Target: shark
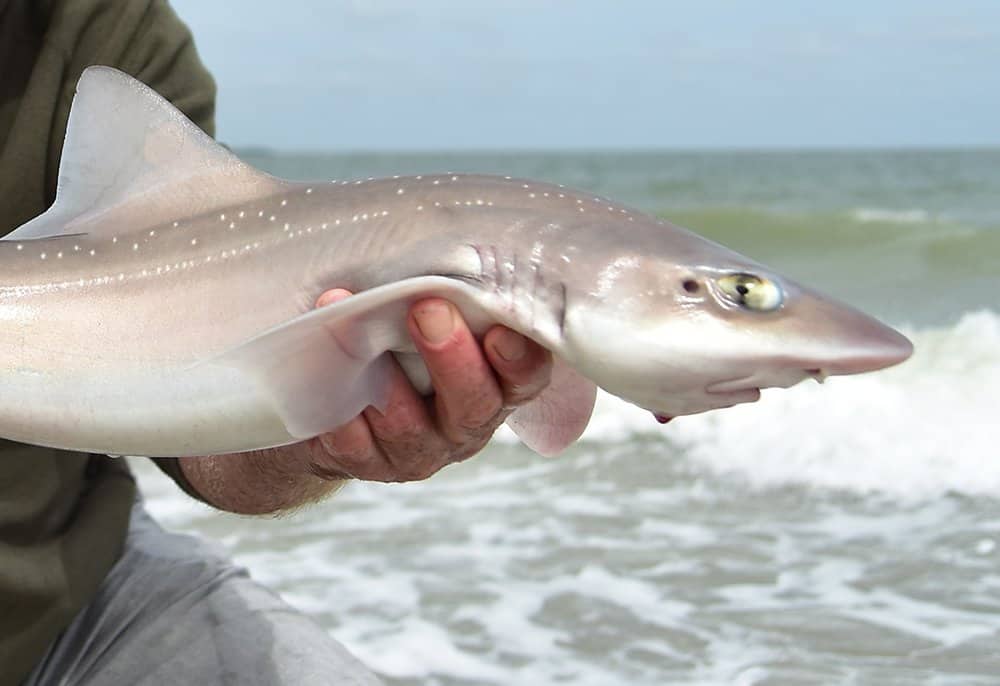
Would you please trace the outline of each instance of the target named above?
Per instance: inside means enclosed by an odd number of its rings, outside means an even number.
[[[756,401],[764,388],[788,387],[806,379],[874,371],[902,362],[912,353],[912,344],[894,329],[686,229],[602,197],[558,185],[510,177],[451,173],[337,181],[291,182],[254,169],[211,138],[148,86],[111,67],[90,67],[81,76],[71,109],[53,206],[0,240],[0,436],[27,443],[115,455],[178,456],[229,453],[290,444],[335,429],[369,406],[384,407],[394,357],[422,393],[432,392],[426,371],[405,329],[407,308],[432,295],[453,301],[477,335],[500,323],[538,342],[553,354],[552,382],[540,396],[515,411],[506,421],[528,446],[543,455],[557,454],[578,439],[590,419],[598,387],[652,412],[660,421]],[[335,286],[355,295],[316,309],[317,296]]]

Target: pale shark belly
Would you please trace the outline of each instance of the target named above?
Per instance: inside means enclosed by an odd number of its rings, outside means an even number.
[[[218,365],[204,365],[197,369],[166,368],[136,373],[62,374],[47,378],[38,372],[16,369],[5,374],[4,391],[0,398],[0,435],[15,440],[81,451],[120,455],[175,456],[214,454],[293,443],[269,397],[260,391],[256,384],[237,371]]]

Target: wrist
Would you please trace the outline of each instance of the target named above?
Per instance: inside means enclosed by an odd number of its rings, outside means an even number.
[[[292,510],[322,499],[337,490],[344,481],[321,478],[312,471],[307,443],[290,446],[243,453],[182,458],[178,460],[184,476],[205,502],[221,510],[248,515],[275,514]]]

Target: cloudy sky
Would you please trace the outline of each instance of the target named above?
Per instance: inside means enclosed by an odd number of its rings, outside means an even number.
[[[218,2],[171,0],[176,10],[192,27],[202,55],[219,83],[219,136],[232,145],[317,150],[516,148],[899,146],[1000,145],[1000,3],[995,0],[838,0],[834,2],[689,0],[311,0]]]

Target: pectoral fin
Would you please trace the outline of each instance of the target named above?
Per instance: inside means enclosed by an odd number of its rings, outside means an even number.
[[[589,423],[596,399],[596,385],[556,356],[553,361],[552,377],[549,386],[533,401],[517,409],[507,420],[508,425],[529,448],[544,456],[555,456],[578,439]]]
[[[409,306],[418,299],[435,296],[450,299],[465,310],[475,308],[475,290],[455,280],[443,277],[417,277],[374,288],[333,304],[313,310],[261,334],[209,361],[236,368],[251,378],[270,398],[288,433],[295,439],[306,439],[335,429],[351,420],[369,405],[383,410],[388,397],[391,363],[387,351],[409,347],[405,319]]]
[[[381,286],[307,313],[273,328],[208,362],[237,368],[251,378],[271,398],[274,408],[292,437],[303,440],[341,427],[370,405],[383,410],[388,397],[392,361],[388,351],[411,349],[405,322],[407,311],[414,302],[425,297],[442,297],[454,303],[476,330],[483,331],[492,318],[480,302],[477,289],[447,277],[428,276],[409,279]],[[596,392],[595,385],[557,358],[554,365],[551,385],[535,400],[517,410],[506,421],[528,447],[544,455],[555,455],[580,437],[591,416]]]

